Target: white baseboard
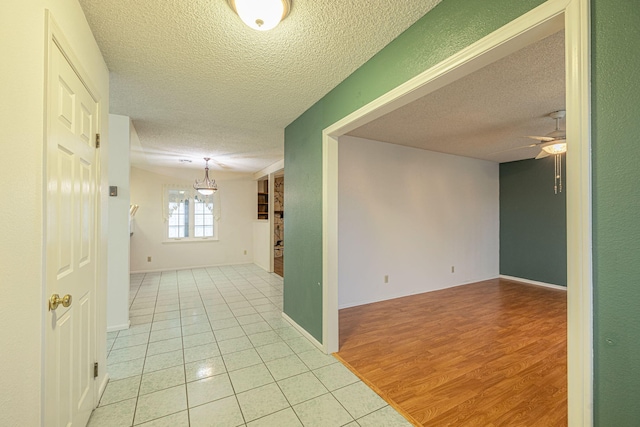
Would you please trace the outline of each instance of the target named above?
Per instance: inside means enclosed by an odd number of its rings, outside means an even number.
[[[177,271],[193,269],[209,268],[218,267],[230,266],[256,264],[252,262],[241,262],[237,263],[216,264],[196,266],[178,267],[168,267],[156,269],[130,271],[130,274],[150,273],[170,271]]]
[[[107,332],[114,332],[124,330],[126,330],[130,328],[130,324],[131,324],[130,320],[126,322],[128,323],[118,325],[110,326],[107,327]]]
[[[380,302],[385,301],[416,295],[433,292],[456,287],[461,286],[468,285],[474,283],[492,279],[493,277],[481,279],[475,280],[470,280],[459,283],[429,289],[425,289],[417,290],[414,292],[405,292],[378,298],[370,299],[366,299],[354,302],[350,302],[345,304],[339,304],[338,309],[343,309]]]
[[[400,298],[447,289],[492,279],[496,277],[494,277],[470,281],[427,290],[421,290],[414,292],[406,293],[402,293],[381,298],[367,299],[339,305],[338,310],[343,309],[380,302]],[[551,284],[512,276],[502,275],[497,276],[504,279],[510,280],[532,285],[539,286],[561,290],[566,290],[566,287],[554,284]]]
[[[324,352],[326,351],[323,345],[319,342],[310,334],[292,319],[282,311],[282,317],[289,323],[299,332],[313,344],[318,348]]]
[[[544,287],[560,290],[566,291],[567,287],[554,284],[551,284],[517,277],[505,275],[499,275],[499,278],[520,282],[527,284]]]
[[[267,272],[271,272],[270,273],[273,271],[269,271],[269,267],[266,267],[261,264],[257,262],[255,262],[253,263]]]

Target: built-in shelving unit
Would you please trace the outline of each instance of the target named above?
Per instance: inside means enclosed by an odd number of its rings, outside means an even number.
[[[258,202],[257,206],[258,210],[258,219],[268,219],[268,193],[260,192],[258,194]]]
[[[268,180],[264,180],[258,182],[257,205],[257,219],[262,220],[268,220],[269,203]]]

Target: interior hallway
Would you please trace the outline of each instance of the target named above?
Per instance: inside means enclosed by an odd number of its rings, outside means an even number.
[[[332,356],[325,355],[282,318],[282,278],[253,265],[233,266],[131,275],[131,329],[108,334],[108,371],[111,379],[89,423],[90,427],[142,425],[146,427],[249,426],[410,426],[407,421]]]
[[[389,400],[404,410],[422,426],[567,426],[567,366],[566,291],[495,279],[482,282],[340,310],[340,351],[336,353]]]

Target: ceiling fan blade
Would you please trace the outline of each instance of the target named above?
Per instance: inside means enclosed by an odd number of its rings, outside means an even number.
[[[528,138],[544,142],[549,142],[554,140],[555,139],[554,137],[542,136],[527,136],[527,138]]]
[[[566,132],[563,130],[556,130],[552,132],[551,132],[545,136],[555,139],[561,139],[566,137]]]
[[[506,152],[522,149],[530,148],[535,147],[539,145],[538,143],[533,143],[535,144],[530,144],[528,145],[515,147],[490,153],[489,156],[499,154]]]
[[[541,150],[539,154],[535,157],[536,161],[537,159],[541,159],[549,156],[550,154],[547,152],[543,150]]]

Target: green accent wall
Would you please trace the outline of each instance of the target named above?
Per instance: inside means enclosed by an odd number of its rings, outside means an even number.
[[[287,226],[285,230],[286,252],[284,288],[284,312],[318,340],[322,340],[322,130],[335,122],[420,73],[449,57],[542,3],[542,0],[444,0],[321,99],[285,129],[285,168],[287,175],[287,191],[285,195],[287,210]]]
[[[500,274],[564,286],[567,282],[566,232],[566,188],[560,193],[554,194],[554,157],[550,156],[539,160],[532,159],[500,164]],[[563,184],[566,183],[565,164],[565,156],[562,156],[563,170]]]
[[[594,294],[595,416],[598,426],[640,426],[640,130],[640,3],[636,0],[593,0],[592,5],[592,155],[593,177]]]
[[[640,33],[640,6],[637,0],[592,0],[592,137],[593,185],[594,287],[595,425],[600,426],[638,426],[640,421],[640,333],[640,172]],[[322,270],[322,129],[542,3],[541,0],[445,0],[314,105],[285,129],[285,168],[287,172],[287,227],[284,234],[287,245],[284,288],[284,311],[318,340],[322,340]]]

